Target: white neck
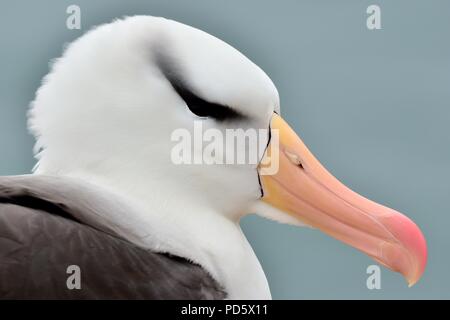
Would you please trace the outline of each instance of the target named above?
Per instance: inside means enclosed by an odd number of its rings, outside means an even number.
[[[158,190],[148,186],[148,182],[141,185],[135,180],[128,185],[122,178],[120,183],[111,179],[107,179],[90,174],[77,173],[67,175],[89,182],[100,188],[113,193],[117,196],[114,200],[113,206],[128,207],[126,216],[122,216],[124,211],[106,210],[107,216],[101,217],[104,223],[129,241],[146,248],[159,252],[166,252],[186,258],[200,265],[211,274],[214,279],[225,288],[228,299],[271,299],[270,290],[263,270],[253,250],[248,242],[239,225],[239,221],[234,221],[216,212],[212,212],[205,206],[200,206],[194,201],[177,196],[177,200],[167,199],[163,203],[156,201],[153,195]]]

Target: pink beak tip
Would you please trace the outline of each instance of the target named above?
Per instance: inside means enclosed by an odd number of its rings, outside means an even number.
[[[427,247],[426,240],[422,232],[416,224],[411,219],[401,214],[395,215],[393,223],[389,224],[389,228],[398,241],[403,245],[408,257],[407,261],[400,262],[399,271],[406,277],[408,283],[408,287],[412,287],[421,277],[425,270],[427,259]]]

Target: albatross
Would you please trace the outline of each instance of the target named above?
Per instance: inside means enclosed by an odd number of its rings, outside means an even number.
[[[241,217],[253,213],[282,223],[313,227],[361,251],[388,268],[402,274],[411,286],[418,281],[425,269],[427,252],[425,239],[416,224],[399,212],[369,200],[347,188],[325,169],[281,116],[278,91],[270,78],[256,65],[230,45],[198,29],[167,19],[148,16],[133,16],[96,27],[69,45],[61,57],[54,62],[30,106],[28,125],[36,139],[35,152],[37,163],[31,175],[0,177],[0,298],[106,299],[270,299],[271,295],[267,279],[257,258],[239,225]],[[176,164],[171,157],[173,149],[172,132],[181,128],[193,132],[193,123],[200,121],[204,128],[220,130],[237,129],[270,130],[278,135],[269,134],[261,143],[265,146],[256,164]],[[67,288],[69,266],[77,266],[80,271],[80,288]],[[278,169],[270,174],[262,174],[263,164],[276,162]],[[192,153],[203,152],[193,147]]]

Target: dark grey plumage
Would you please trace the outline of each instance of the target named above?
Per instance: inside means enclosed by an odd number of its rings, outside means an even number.
[[[98,226],[85,221],[86,210],[102,210],[93,204],[96,195],[89,195],[69,179],[40,176],[20,176],[16,177],[0,177],[0,298],[7,299],[224,299],[226,294],[209,274],[199,266],[179,257],[148,251],[120,238],[110,229],[101,230]],[[78,265],[81,270],[81,290],[68,290],[66,283],[69,276],[66,272],[69,265]],[[105,197],[99,197],[99,203],[105,203]]]

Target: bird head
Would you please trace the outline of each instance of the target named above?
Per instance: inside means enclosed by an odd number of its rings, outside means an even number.
[[[38,92],[30,110],[29,127],[36,137],[37,173],[94,177],[143,201],[151,202],[163,212],[177,212],[181,215],[204,211],[238,222],[242,216],[254,212],[280,222],[314,227],[337,239],[362,251],[389,268],[402,273],[412,285],[423,273],[426,262],[426,243],[421,231],[409,218],[394,210],[371,201],[345,187],[325,169],[281,116],[278,92],[271,80],[260,68],[231,46],[200,30],[163,18],[138,16],[120,20],[96,28],[70,45],[60,59],[56,60]]]

